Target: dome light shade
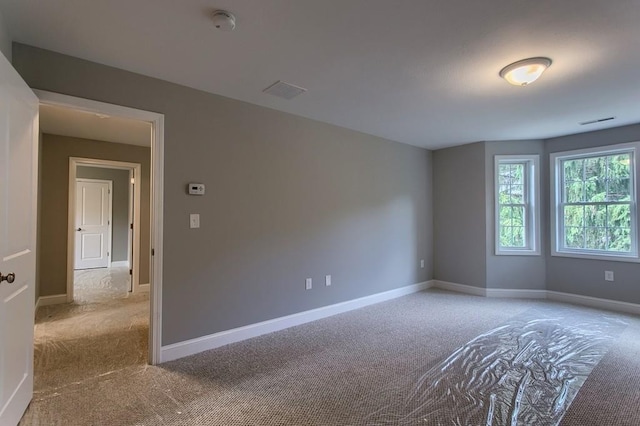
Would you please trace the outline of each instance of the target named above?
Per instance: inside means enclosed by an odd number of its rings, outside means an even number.
[[[542,57],[536,57],[522,60],[511,64],[505,67],[500,71],[499,75],[512,85],[521,86],[525,86],[537,80],[542,74],[552,63],[551,59]]]

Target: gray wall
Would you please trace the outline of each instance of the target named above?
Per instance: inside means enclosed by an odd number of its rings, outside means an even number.
[[[495,256],[494,187],[494,155],[540,154],[542,163],[544,151],[543,140],[528,141],[481,142],[434,151],[434,279],[485,288],[536,289],[545,289],[545,256]],[[545,220],[542,216],[541,231],[545,233]],[[542,215],[546,205],[543,201],[541,211]],[[546,250],[542,239],[542,254]]]
[[[434,279],[489,288],[549,290],[640,304],[640,264],[636,263],[579,259],[550,256],[550,184],[549,155],[555,152],[594,147],[640,140],[640,124],[546,140],[485,142],[434,151]],[[494,188],[493,167],[494,155],[539,154],[541,163],[541,256],[495,256],[494,235]],[[604,282],[604,270],[614,270],[615,282]]]
[[[431,152],[341,128],[32,47],[14,44],[14,65],[31,87],[163,113],[165,117],[163,315],[163,345],[429,280],[432,276]],[[184,194],[187,182],[205,182],[208,194],[201,198]],[[188,229],[189,213],[201,214],[201,229]],[[314,288],[306,292],[303,281],[308,277],[314,278]],[[323,286],[324,274],[333,275],[333,286]],[[426,259],[425,269],[419,267],[419,259]]]
[[[0,11],[0,51],[11,63],[12,53],[12,43],[11,38],[4,20],[4,18]]]
[[[66,294],[67,264],[67,223],[69,188],[68,184],[69,174],[69,157],[77,157],[141,163],[142,173],[141,182],[140,283],[149,283],[150,255],[149,234],[150,166],[150,149],[144,147],[44,134],[40,156],[42,160],[40,169],[41,185],[39,209],[41,218],[38,229],[40,244],[38,248],[38,270],[40,296]]]
[[[486,287],[486,280],[485,203],[485,154],[484,143],[476,143],[434,151],[434,279],[479,287]]]
[[[634,263],[579,259],[551,256],[547,254],[547,289],[550,290],[635,303],[640,303],[640,264]],[[610,145],[620,143],[640,141],[640,125],[632,125],[606,130],[580,134],[546,140],[545,147],[545,171],[546,183],[543,188],[546,200],[550,198],[549,167],[549,155],[554,152]],[[615,282],[604,282],[604,270],[614,271]],[[549,223],[550,209],[546,209],[546,222]],[[550,235],[549,229],[546,236]]]
[[[547,250],[546,237],[546,221],[543,213],[547,210],[543,187],[540,192],[541,204],[540,209],[541,255],[530,255],[522,256],[506,255],[495,256],[495,191],[494,178],[494,156],[499,155],[521,155],[536,154],[540,155],[540,173],[543,169],[542,166],[545,161],[544,150],[544,144],[542,140],[519,141],[493,141],[485,143],[485,188],[486,198],[485,202],[486,212],[486,248],[487,288],[516,289],[545,289],[545,254]],[[538,184],[543,185],[545,181],[542,176]]]
[[[111,260],[114,262],[128,260],[129,240],[129,170],[123,170],[93,167],[85,167],[77,166],[77,178],[86,178],[112,181],[112,233]]]

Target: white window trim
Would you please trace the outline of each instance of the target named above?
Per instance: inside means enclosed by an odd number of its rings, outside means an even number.
[[[552,256],[586,259],[628,262],[640,262],[640,254],[638,248],[639,241],[638,226],[637,205],[640,198],[640,189],[638,183],[637,159],[640,154],[640,142],[635,142],[553,153],[550,156],[550,206],[551,232],[550,239]],[[559,198],[562,193],[560,186],[561,182],[557,182],[557,172],[560,161],[567,159],[573,159],[583,157],[591,157],[597,154],[604,156],[629,151],[633,153],[631,161],[632,191],[635,195],[635,201],[631,206],[631,224],[632,250],[631,254],[606,253],[599,251],[580,250],[561,248],[561,229],[558,225],[560,221],[560,205]]]
[[[541,255],[540,248],[540,164],[539,155],[494,155],[494,243],[496,255],[519,256],[537,256]],[[525,194],[528,199],[529,207],[525,213],[527,216],[527,225],[525,230],[530,246],[525,248],[501,248],[500,243],[499,210],[499,164],[502,162],[524,162],[528,163],[528,170]]]

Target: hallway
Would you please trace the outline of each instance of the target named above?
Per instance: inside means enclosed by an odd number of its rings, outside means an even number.
[[[95,377],[101,377],[129,366],[147,364],[148,346],[149,292],[129,293],[129,272],[127,267],[75,270],[75,303],[40,307],[36,315],[34,358],[34,400],[59,394]]]

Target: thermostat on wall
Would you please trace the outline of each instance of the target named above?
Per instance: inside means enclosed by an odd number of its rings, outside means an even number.
[[[189,183],[188,186],[188,191],[189,195],[204,195],[205,193],[205,185],[201,183]]]

